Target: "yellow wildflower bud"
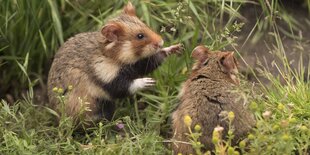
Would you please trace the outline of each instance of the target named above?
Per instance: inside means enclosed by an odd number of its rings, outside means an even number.
[[[229,147],[227,151],[228,155],[233,155],[234,153],[234,148],[233,147]]]
[[[297,122],[296,118],[291,118],[287,121],[289,121],[289,123],[296,123]]]
[[[249,106],[250,109],[253,110],[257,110],[258,108],[258,106],[256,102],[251,102],[251,104]]]
[[[213,132],[212,140],[213,144],[217,144],[219,140],[219,132],[215,130]]]
[[[254,139],[255,137],[253,134],[249,134],[248,137],[248,139]]]
[[[219,138],[215,137],[212,138],[212,143],[216,145],[219,141]]]
[[[192,123],[192,120],[190,116],[189,115],[185,115],[184,118],[184,122],[186,126],[190,127]]]
[[[211,155],[211,153],[212,152],[208,151],[203,154],[205,155]]]
[[[55,86],[52,90],[54,91],[52,92],[58,92],[58,88],[56,87]]]
[[[228,117],[229,121],[233,121],[235,117],[235,116],[234,112],[230,111],[228,114]]]
[[[197,126],[196,124],[194,128],[195,130],[195,131],[199,132],[201,130],[201,126],[197,124]]]
[[[279,125],[275,125],[271,128],[276,131],[281,127]]]
[[[239,155],[241,154],[237,151],[234,151],[233,155]]]
[[[286,141],[291,139],[290,135],[286,134],[282,135],[281,139],[282,137],[282,140]]]
[[[309,129],[305,126],[303,124],[300,128],[301,131],[307,131]]]
[[[182,155],[182,153],[178,153],[177,155]]]
[[[65,91],[61,88],[59,88],[57,92],[60,94],[61,94]]]
[[[223,127],[219,126],[218,126],[215,128],[214,129],[212,137],[212,140],[213,144],[217,144],[219,142],[220,136],[220,132],[221,132],[225,129]]]
[[[73,86],[71,85],[69,85],[68,88],[69,91],[73,89]]]
[[[283,110],[284,109],[284,105],[281,103],[279,103],[277,107],[279,111],[280,110]]]
[[[245,140],[243,140],[239,142],[239,146],[241,149],[245,148],[246,144]]]

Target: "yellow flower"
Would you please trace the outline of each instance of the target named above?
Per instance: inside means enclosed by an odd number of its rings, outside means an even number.
[[[211,153],[212,152],[208,151],[203,154],[205,155],[211,155]]]
[[[256,102],[251,102],[251,104],[249,106],[250,109],[253,110],[257,110],[258,108],[258,106]]]
[[[58,88],[56,87],[55,86],[52,90],[54,91],[52,92],[58,92]]]
[[[189,115],[185,115],[184,118],[184,122],[186,126],[190,127],[192,123],[192,120],[190,116]]]
[[[195,125],[194,129],[196,130],[194,131],[198,131],[197,132],[201,130],[201,126],[197,124],[198,125]]]
[[[228,155],[233,155],[234,153],[234,148],[233,147],[229,147],[227,151]]]
[[[233,155],[239,155],[241,154],[237,151],[234,151]]]
[[[309,129],[305,126],[303,124],[300,128],[301,131],[307,131]]]
[[[60,94],[61,94],[65,91],[61,88],[59,88],[57,92]]]
[[[217,144],[219,142],[219,138],[215,137],[212,138],[212,143],[215,144]]]
[[[71,85],[69,85],[68,88],[69,91],[73,89],[73,86]]]
[[[279,103],[277,107],[279,111],[280,110],[283,110],[284,109],[284,105],[281,103]]]
[[[245,148],[246,144],[245,140],[243,140],[239,142],[240,149],[241,148]]]
[[[289,121],[289,123],[296,123],[297,121],[297,119],[295,118],[291,118],[287,121]]]
[[[281,138],[285,141],[286,141],[291,139],[290,135],[286,134],[284,134],[284,136],[283,134]]]
[[[248,139],[254,139],[255,137],[253,134],[249,134],[248,137]]]
[[[234,112],[230,111],[228,114],[228,117],[229,121],[233,121],[235,117],[235,116]]]
[[[281,127],[279,125],[275,125],[271,128],[276,131]]]

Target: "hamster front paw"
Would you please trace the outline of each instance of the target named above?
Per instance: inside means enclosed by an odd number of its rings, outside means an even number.
[[[184,50],[183,44],[175,44],[177,45],[172,45],[168,47],[162,48],[161,51],[164,52],[166,56],[173,54],[178,54],[178,55],[182,54],[183,48]]]
[[[138,91],[141,90],[149,88],[155,85],[156,81],[154,79],[150,78],[137,78],[139,79],[135,79],[131,84],[129,88],[129,92],[132,94],[133,94]]]

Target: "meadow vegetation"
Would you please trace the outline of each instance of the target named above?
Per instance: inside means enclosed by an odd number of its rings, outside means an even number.
[[[275,0],[204,0],[173,0],[169,1],[155,0],[142,1],[132,0],[137,9],[137,14],[148,25],[158,32],[165,40],[165,45],[169,45],[182,42],[185,48],[184,54],[180,57],[172,56],[156,71],[151,76],[157,80],[156,86],[151,90],[141,92],[131,98],[123,100],[117,102],[117,110],[112,121],[108,122],[104,120],[95,127],[87,129],[86,133],[75,129],[73,119],[57,113],[45,106],[48,100],[36,100],[37,93],[45,92],[47,75],[53,56],[62,43],[75,34],[82,32],[99,30],[104,24],[106,20],[118,14],[127,1],[121,0],[109,1],[89,0],[0,0],[0,134],[0,154],[151,154],[173,154],[170,147],[173,142],[170,118],[172,112],[178,103],[177,97],[181,83],[185,80],[191,69],[192,60],[190,56],[192,49],[201,43],[213,50],[225,49],[235,50],[240,62],[244,62],[250,74],[254,76],[255,84],[250,83],[243,75],[242,86],[245,95],[248,100],[248,105],[255,115],[257,122],[256,127],[238,146],[231,146],[229,140],[225,141],[218,137],[218,133],[214,133],[214,141],[216,145],[215,154],[239,154],[238,150],[244,154],[307,154],[310,143],[310,90],[309,77],[310,63],[302,61],[309,51],[304,51],[296,67],[292,67],[282,40],[283,36],[291,39],[298,44],[310,39],[300,37],[299,25],[310,25],[310,0],[298,0],[300,9],[308,10],[308,16],[299,18],[306,18],[308,22],[302,24],[292,16],[281,1]],[[272,63],[278,73],[276,77],[265,64],[264,60],[254,62],[260,67],[252,69],[247,63],[238,47],[249,42],[256,42],[262,39],[267,35],[274,41],[265,43],[280,61]],[[242,34],[243,30],[247,25],[241,10],[251,9],[255,6],[254,12],[257,21],[248,34]],[[198,149],[202,146],[197,139],[200,129],[198,127],[189,132],[190,143],[197,148],[197,154],[204,154]],[[246,39],[242,42],[238,41],[240,33]],[[262,82],[260,77],[269,83]]]

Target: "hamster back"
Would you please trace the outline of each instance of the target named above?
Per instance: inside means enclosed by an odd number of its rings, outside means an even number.
[[[202,135],[199,140],[204,146],[204,150],[211,150],[215,147],[212,143],[212,134],[215,127],[220,126],[224,128],[223,135],[224,140],[227,134],[229,122],[227,118],[227,113],[231,111],[235,114],[235,116],[232,122],[232,126],[234,130],[234,136],[233,143],[235,144],[247,134],[255,124],[255,121],[253,116],[246,106],[238,90],[239,81],[237,77],[237,62],[233,56],[233,52],[211,52],[206,48],[202,46],[199,46],[194,49],[192,56],[196,61],[191,74],[187,81],[184,84],[180,96],[180,102],[181,102],[175,111],[172,116],[173,122],[173,130],[175,135],[174,139],[180,141],[189,142],[189,138],[186,133],[189,133],[188,128],[183,121],[185,116],[188,115],[192,118],[191,128],[194,129],[194,126],[198,124],[202,127],[201,129]],[[194,151],[190,144],[178,143],[173,146],[174,153],[190,154],[195,152]]]

